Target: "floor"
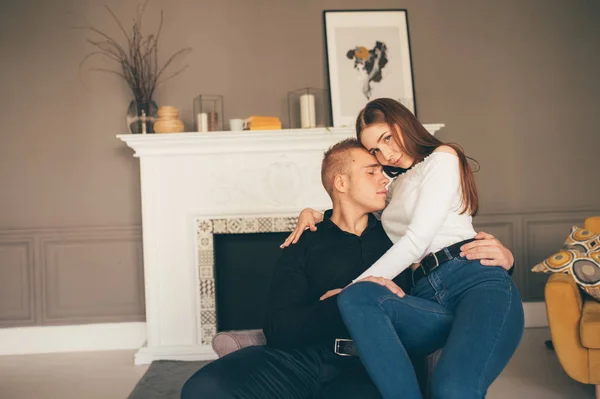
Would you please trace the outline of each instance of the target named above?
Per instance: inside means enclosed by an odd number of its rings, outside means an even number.
[[[523,398],[532,399],[595,399],[595,386],[578,383],[566,375],[559,363],[553,351],[546,349],[544,342],[550,338],[548,328],[532,328],[526,329],[522,342],[507,367],[500,376],[492,385],[488,392],[487,399],[504,399],[508,398],[519,399]]]
[[[110,352],[96,352],[17,356],[0,356],[0,398],[5,399],[125,399],[148,366],[133,366],[133,351],[112,351]],[[522,343],[506,369],[490,388],[487,399],[523,398],[532,399],[595,399],[594,387],[577,383],[568,377],[563,371],[553,353],[545,348],[544,341],[549,338],[548,330],[544,328],[526,330]]]

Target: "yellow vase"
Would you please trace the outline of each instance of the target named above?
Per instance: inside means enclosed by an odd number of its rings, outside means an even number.
[[[184,126],[183,122],[179,118],[179,112],[177,108],[172,106],[160,106],[157,112],[158,118],[153,127],[155,133],[176,133],[184,131]]]

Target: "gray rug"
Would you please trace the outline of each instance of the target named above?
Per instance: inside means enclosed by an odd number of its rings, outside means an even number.
[[[174,361],[160,360],[153,362],[128,397],[128,399],[180,399],[181,389],[188,378],[210,361]]]

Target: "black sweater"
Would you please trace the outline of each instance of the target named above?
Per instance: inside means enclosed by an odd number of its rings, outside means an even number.
[[[381,224],[373,215],[369,215],[368,226],[360,236],[343,231],[330,220],[331,211],[326,211],[323,222],[317,224],[317,232],[305,231],[298,242],[283,250],[273,276],[267,314],[263,329],[269,346],[284,348],[293,348],[308,345],[333,345],[335,338],[348,338],[349,334],[343,322],[337,306],[337,295],[322,301],[318,299],[329,290],[343,288],[380,258],[392,245]],[[408,293],[407,276],[411,276],[409,271],[397,277],[394,281]]]

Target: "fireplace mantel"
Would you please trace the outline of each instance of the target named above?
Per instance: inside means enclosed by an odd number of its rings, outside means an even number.
[[[336,142],[345,138],[354,136],[354,130],[349,128],[315,128],[313,129],[294,129],[278,130],[231,132],[187,133],[120,135],[116,136],[136,151],[134,157],[201,154],[213,154],[249,152],[280,151],[292,150],[296,151],[309,150],[322,150],[324,143]],[[429,132],[433,134],[444,126],[444,124],[429,124],[425,126]]]
[[[199,250],[197,240],[198,220],[266,218],[283,218],[296,217],[302,208],[328,209],[332,203],[320,183],[320,168],[323,152],[331,145],[345,138],[354,136],[354,130],[347,128],[318,128],[263,131],[119,135],[117,137],[134,150],[134,156],[140,158],[141,191],[147,342],[136,354],[135,364],[143,364],[162,359],[181,360],[205,360],[217,357],[206,339],[202,340],[203,323],[207,324],[205,310],[208,306],[201,301],[208,296],[200,293]],[[424,125],[432,135],[442,128],[443,124]]]

